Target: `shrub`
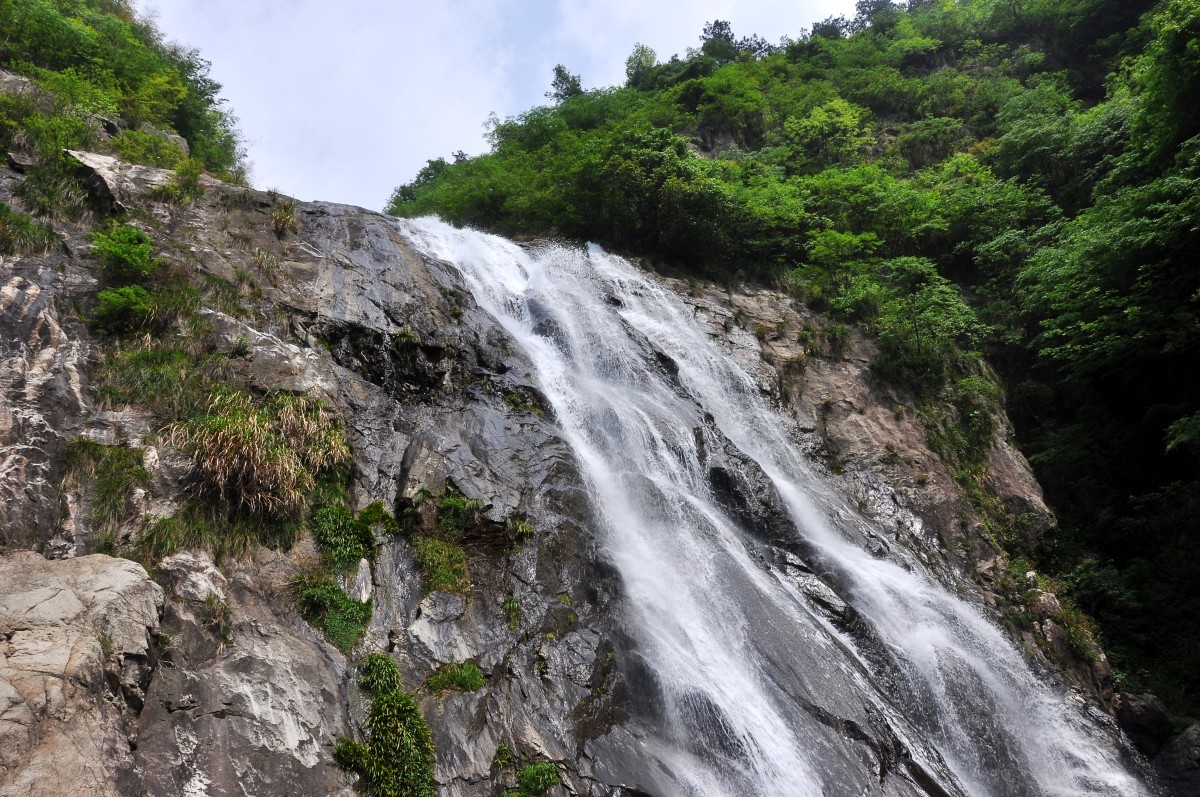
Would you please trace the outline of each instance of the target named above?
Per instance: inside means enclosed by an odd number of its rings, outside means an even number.
[[[169,419],[184,417],[202,410],[206,406],[212,385],[205,373],[204,363],[193,363],[192,357],[172,343],[152,340],[141,345],[109,347],[93,375],[92,384],[99,403],[108,409],[137,404],[154,407],[159,416]]]
[[[558,774],[557,765],[553,762],[543,762],[524,766],[517,774],[518,784],[517,788],[505,791],[505,797],[543,797],[549,789],[560,784],[561,780]]]
[[[372,601],[361,602],[351,599],[344,590],[325,574],[317,573],[300,577],[296,582],[297,607],[304,619],[321,629],[326,640],[348,655],[357,643],[371,617]]]
[[[359,667],[360,675],[360,685],[366,690],[376,694],[399,690],[402,685],[400,674],[395,662],[385,653],[373,653],[366,656]]]
[[[78,175],[75,162],[62,155],[56,155],[46,163],[34,169],[14,188],[13,193],[22,200],[23,205],[34,217],[57,217],[76,219],[93,207],[92,196]]]
[[[338,571],[347,571],[355,569],[361,559],[374,559],[374,535],[368,525],[360,520],[356,520],[348,510],[339,506],[330,506],[318,509],[313,514],[309,524],[315,541],[320,551],[328,556],[332,567]]]
[[[191,159],[183,159],[175,168],[175,173],[167,184],[158,186],[151,191],[151,197],[171,204],[182,205],[189,204],[203,195],[204,189],[201,179],[203,168],[199,161]]]
[[[453,541],[461,538],[468,527],[479,523],[485,504],[477,499],[469,499],[461,495],[453,493],[448,493],[441,498],[438,507],[438,531],[445,539]]]
[[[179,166],[187,157],[179,146],[161,136],[136,130],[125,130],[109,141],[109,146],[123,161],[155,167],[173,169]]]
[[[482,673],[476,664],[470,662],[463,663],[451,663],[440,666],[427,680],[426,685],[432,693],[439,694],[447,690],[476,691],[484,687],[486,683]]]
[[[154,306],[151,295],[140,285],[127,285],[121,287],[103,290],[97,295],[97,303],[90,314],[89,321],[95,330],[101,334],[126,334],[146,331],[150,327],[154,314]]]
[[[149,278],[159,267],[161,262],[154,258],[153,247],[150,237],[139,229],[126,225],[117,225],[92,233],[94,248],[106,277],[113,281],[126,282],[136,282]]]
[[[427,587],[430,591],[444,591],[465,593],[470,585],[464,548],[447,541],[425,536],[417,536],[414,541],[416,558],[426,579]]]
[[[297,233],[299,229],[297,214],[297,204],[294,199],[287,197],[280,197],[270,214],[273,228],[277,236],[281,237],[287,232]]]
[[[259,515],[282,517],[298,514],[308,503],[308,494],[317,487],[316,475],[348,463],[349,451],[339,419],[318,400],[292,394],[275,394],[260,405],[248,394],[222,387],[214,392],[206,413],[168,426],[166,439],[192,456],[199,491],[227,502],[233,509]]]
[[[186,502],[175,516],[150,518],[139,535],[132,551],[133,557],[149,567],[165,557],[182,550],[204,550],[210,552],[218,562],[228,557],[243,557],[257,544],[286,549],[294,542],[298,525],[295,521],[265,520],[261,518],[230,516],[225,506],[204,504],[192,500]]]
[[[340,767],[361,775],[363,788],[368,797],[434,797],[436,790],[434,775],[435,752],[430,731],[416,704],[410,696],[399,690],[389,690],[377,694],[372,701],[367,720],[367,742],[361,743],[342,738],[334,749],[334,760]]]
[[[43,225],[36,223],[29,217],[12,209],[8,204],[0,201],[0,254],[26,254],[45,253],[59,244],[59,240],[52,230]]]

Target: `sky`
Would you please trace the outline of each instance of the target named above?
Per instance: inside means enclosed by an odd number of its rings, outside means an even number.
[[[137,0],[140,11],[154,19],[168,40],[202,51],[245,136],[255,187],[276,189],[303,200],[325,200],[381,209],[396,186],[411,180],[426,161],[462,150],[471,155],[487,151],[483,125],[491,112],[504,119],[546,101],[554,65],[562,62],[588,89],[623,84],[625,60],[637,42],[652,47],[661,61],[697,46],[704,23],[717,19],[729,20],[736,38],[756,33],[774,43],[784,36],[796,37],[814,22],[836,14],[854,15],[852,0],[422,0]]]

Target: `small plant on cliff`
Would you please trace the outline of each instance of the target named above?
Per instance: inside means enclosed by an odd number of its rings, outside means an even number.
[[[144,332],[150,328],[154,315],[154,302],[149,292],[140,285],[126,285],[100,291],[97,297],[97,301],[87,319],[94,330],[101,335],[120,335]]]
[[[394,662],[386,653],[374,653],[366,656],[359,667],[360,673],[360,685],[368,691],[376,694],[399,690],[402,685],[400,674]]]
[[[486,683],[483,675],[478,666],[471,662],[445,664],[441,666],[427,679],[426,686],[433,694],[440,694],[446,690],[476,691],[484,687]]]
[[[340,739],[334,750],[334,760],[341,768],[360,775],[362,789],[368,797],[434,797],[436,790],[434,775],[435,750],[428,726],[412,698],[400,690],[401,678],[395,663],[384,654],[372,654],[364,660],[360,685],[373,694],[367,721],[367,740],[359,743],[346,738]]]
[[[357,643],[371,617],[373,603],[369,600],[364,602],[354,601],[329,576],[322,573],[315,573],[299,577],[295,585],[297,606],[301,614],[308,622],[322,630],[326,640],[348,655]]]
[[[464,548],[447,541],[431,537],[419,536],[414,541],[416,558],[426,579],[428,590],[433,591],[444,591],[465,593],[470,585]]]
[[[179,146],[161,136],[136,130],[125,130],[108,142],[112,150],[124,161],[160,168],[175,168],[187,157]]]
[[[33,221],[30,217],[15,211],[6,203],[0,201],[0,254],[28,254],[43,253],[59,244],[59,240],[52,230]]]
[[[153,198],[170,204],[181,205],[189,204],[203,195],[204,189],[201,179],[203,172],[203,165],[198,161],[191,159],[184,159],[175,167],[174,174],[166,184],[155,187],[150,193]]]
[[[299,229],[297,214],[297,205],[294,199],[287,197],[280,197],[270,214],[272,225],[277,236],[281,237],[288,232],[297,233]]]
[[[168,426],[167,439],[192,457],[199,492],[227,502],[235,511],[278,517],[292,516],[307,505],[308,494],[316,488],[317,475],[344,465],[349,459],[349,451],[339,419],[320,400],[292,394],[277,394],[257,403],[248,393],[221,387],[214,392],[206,413]]]
[[[105,445],[80,436],[68,444],[63,453],[67,476],[66,484],[88,488],[91,495],[91,523],[96,531],[102,533],[113,533],[129,517],[129,502],[135,488],[149,483],[150,475],[143,465],[144,454],[141,450],[119,445]]]
[[[517,774],[518,785],[516,789],[512,789],[504,791],[504,797],[543,797],[552,788],[560,784],[561,780],[555,762],[544,762],[533,764],[529,764],[521,768]]]
[[[360,559],[374,559],[374,535],[367,523],[355,518],[349,510],[339,506],[330,506],[317,509],[310,518],[309,526],[318,548],[329,557],[330,565],[334,570],[342,572],[353,570],[358,566]]]
[[[104,274],[110,281],[118,283],[139,282],[152,276],[161,266],[161,262],[154,257],[153,245],[149,236],[139,229],[126,225],[115,225],[103,230],[92,233],[92,242]]]

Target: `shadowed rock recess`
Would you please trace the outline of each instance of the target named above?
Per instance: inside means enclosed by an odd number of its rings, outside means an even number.
[[[679,687],[651,655],[606,518],[537,362],[478,296],[479,284],[402,222],[364,209],[307,202],[203,179],[203,195],[186,205],[154,199],[172,174],[89,153],[73,153],[99,203],[150,236],[157,256],[201,295],[197,319],[169,330],[256,397],[298,392],[319,399],[340,414],[351,454],[344,501],[357,513],[378,502],[402,523],[373,523],[375,554],[336,578],[351,598],[370,601],[371,617],[359,639],[339,649],[296,610],[296,582],[320,557],[307,530],[285,544],[215,556],[193,549],[147,559],[145,537],[163,518],[182,517],[197,495],[190,463],[163,428],[174,419],[161,405],[99,390],[106,356],[153,341],[98,337],[85,320],[104,281],[89,234],[101,218],[52,224],[63,245],[43,254],[0,256],[0,709],[0,796],[149,795],[353,795],[360,787],[331,755],[340,738],[364,739],[371,697],[358,684],[357,663],[370,652],[390,655],[432,730],[439,795],[481,797],[515,789],[529,765],[553,761],[559,782],[547,794],[662,796],[689,793],[688,763],[698,756],[734,772],[710,793],[759,793],[743,776],[761,754],[703,689],[683,703],[669,696]],[[756,384],[757,401],[777,409],[780,427],[836,499],[828,499],[878,562],[920,571],[1000,624],[1012,582],[1037,593],[1008,632],[1051,692],[1074,704],[1090,735],[1120,752],[1131,772],[1145,767],[1105,713],[1114,707],[1112,674],[1095,643],[1067,639],[1056,598],[1010,570],[995,529],[1042,540],[1055,524],[1002,416],[996,417],[982,495],[968,497],[930,445],[913,400],[872,377],[873,343],[853,332],[833,345],[817,334],[831,325],[784,295],[757,289],[738,291],[642,275],[681,300],[699,326]],[[677,355],[648,339],[645,360],[699,420],[689,431],[712,501],[744,535],[737,548],[761,577],[793,597],[807,624],[791,628],[780,613],[777,639],[754,640],[772,695],[787,696],[783,719],[806,730],[794,795],[974,795],[925,718],[900,694],[910,684],[887,633],[873,625],[851,580],[800,532],[767,469],[690,395]],[[445,495],[474,499],[482,507],[460,540],[470,580],[451,591],[431,591],[419,532]],[[101,514],[102,486],[67,461],[80,440],[131,450],[140,468],[111,516]],[[466,662],[479,667],[483,688],[439,690],[426,682],[441,666]],[[1000,770],[1023,760],[981,719],[974,745]],[[1017,773],[997,795],[1061,794]],[[555,316],[529,302],[532,331],[555,341]],[[10,202],[21,174],[0,168],[0,200]],[[554,246],[530,246],[530,257],[554,257]],[[614,312],[631,297],[610,296]]]

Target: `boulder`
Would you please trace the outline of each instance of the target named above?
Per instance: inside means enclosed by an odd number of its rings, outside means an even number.
[[[1147,756],[1152,757],[1160,751],[1171,734],[1170,718],[1166,706],[1153,694],[1134,694],[1122,693],[1117,696],[1115,706],[1115,714],[1119,725],[1138,749]]]
[[[1200,797],[1200,723],[1193,723],[1165,747],[1154,760],[1154,768],[1173,797]]]

